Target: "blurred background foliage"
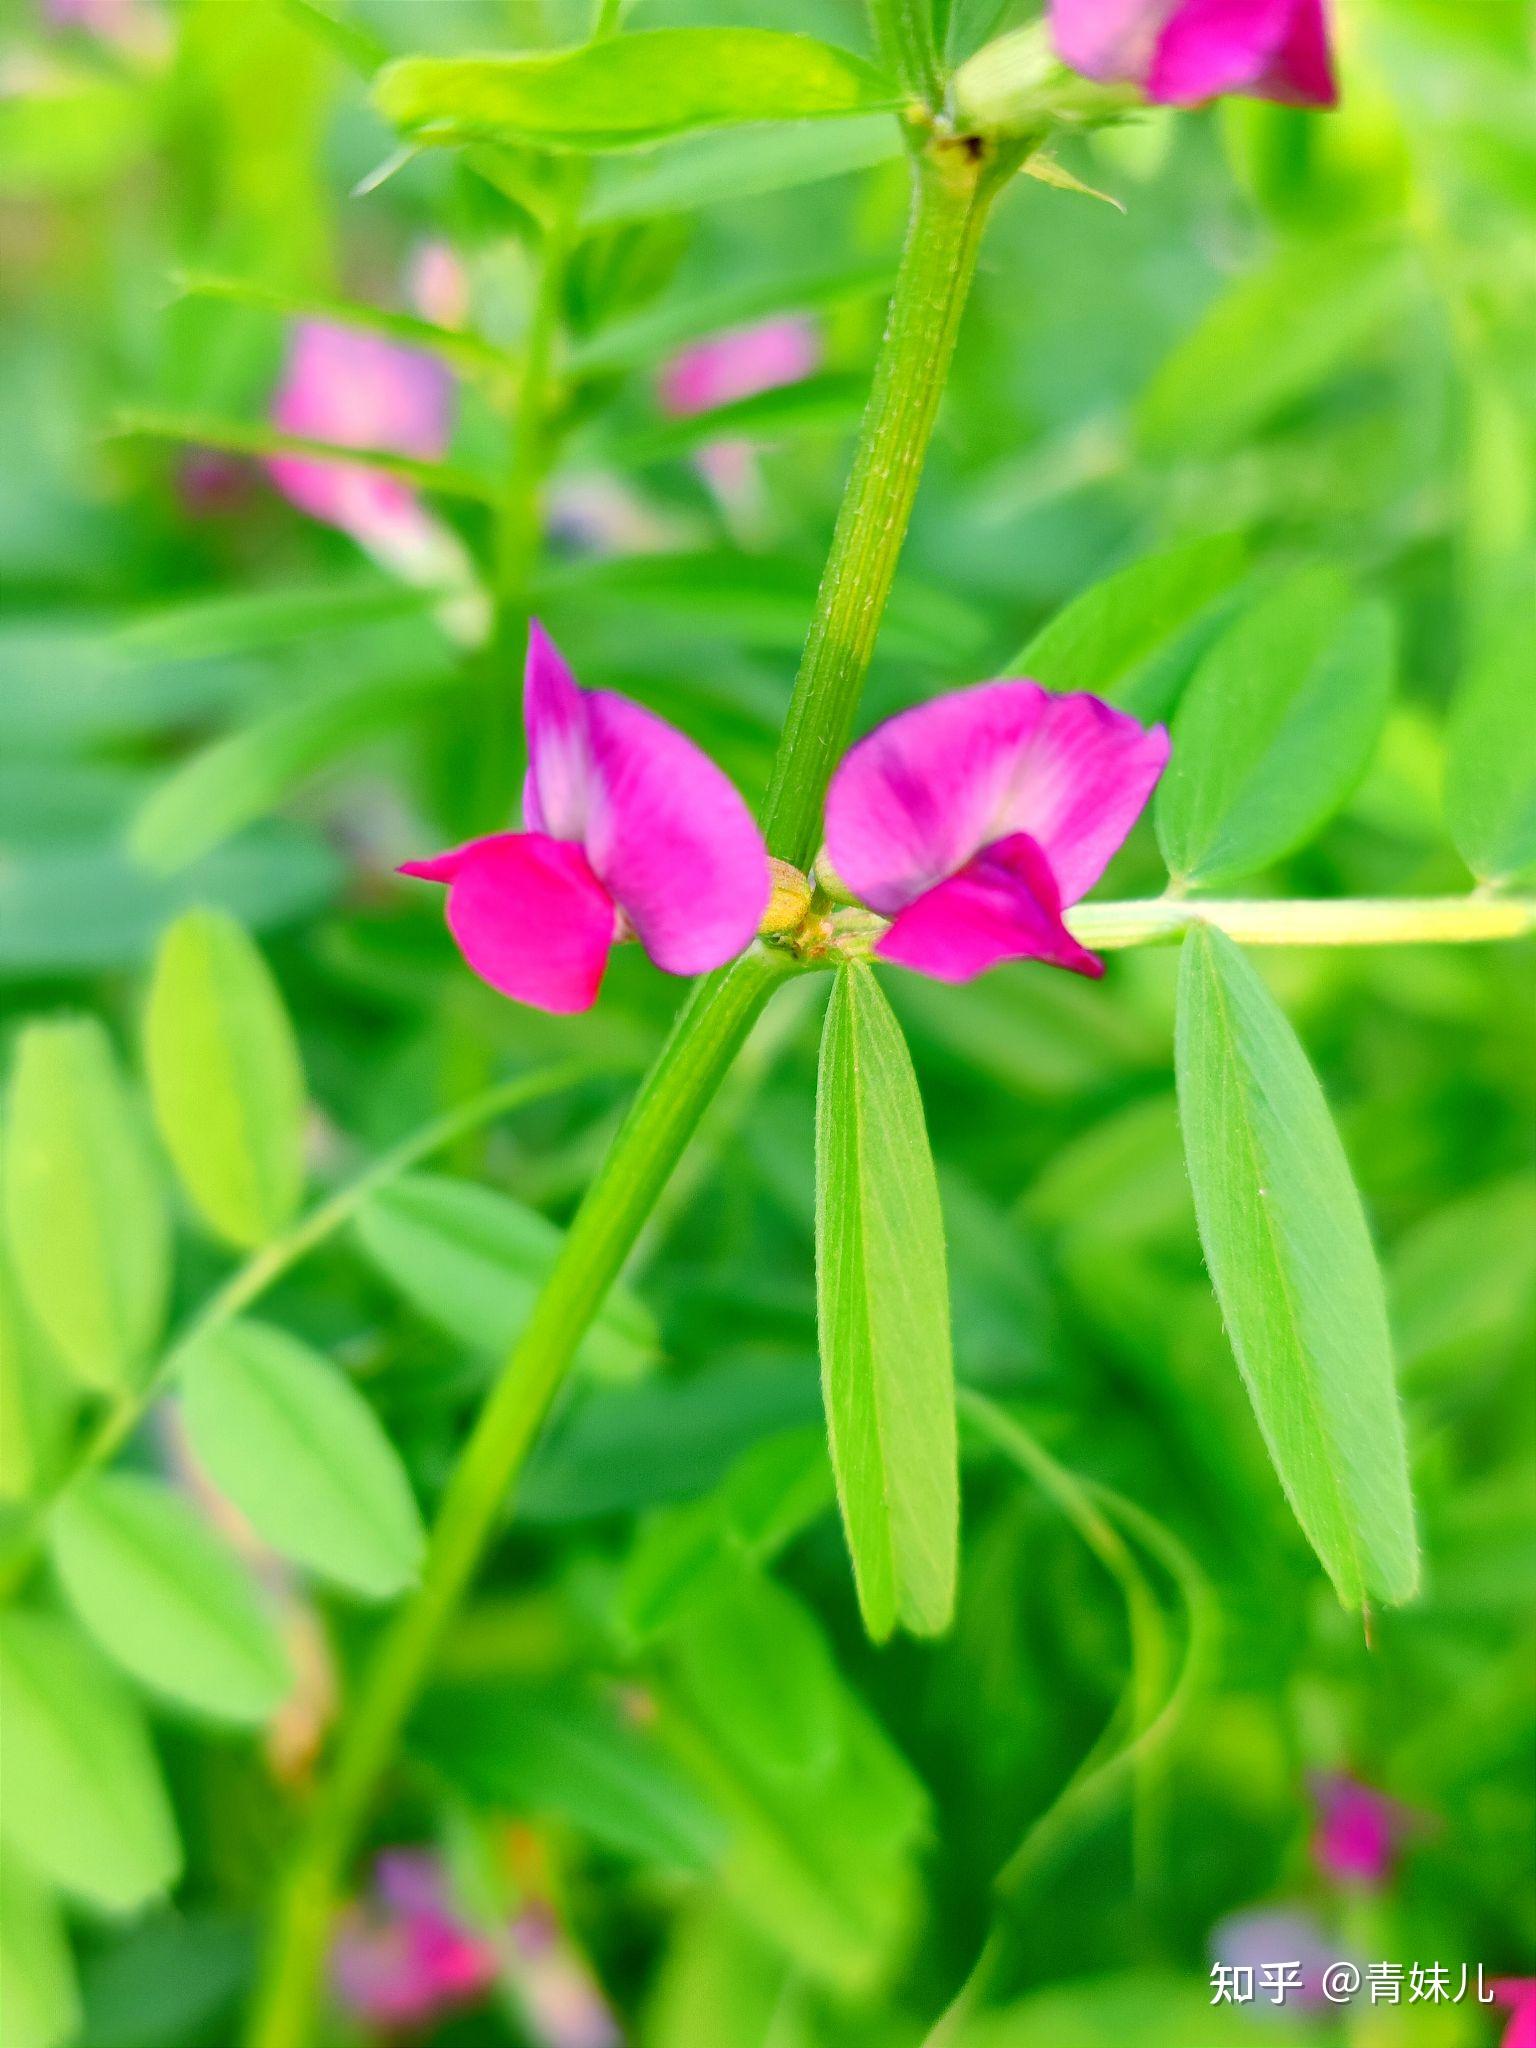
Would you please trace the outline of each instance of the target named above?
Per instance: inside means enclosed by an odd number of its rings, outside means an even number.
[[[1498,2025],[1474,2004],[1258,2019],[1207,2008],[1217,1928],[1258,1906],[1305,1913],[1340,1954],[1517,1972],[1534,1947],[1531,1309],[1536,1275],[1529,949],[1399,950],[1263,959],[1329,1090],[1387,1265],[1426,1564],[1423,1596],[1361,1637],[1306,1550],[1264,1456],[1201,1268],[1171,1092],[1172,953],[1118,956],[1100,988],[1021,966],[957,991],[888,977],[923,1085],[947,1211],[961,1380],[1006,1402],[1067,1476],[1054,1488],[981,1428],[967,1441],[962,1609],[945,1642],[873,1651],[861,1636],[819,1440],[810,1231],[816,983],[781,997],[713,1113],[527,1474],[514,1527],[455,1635],[374,1843],[436,1842],[481,1923],[537,1908],[646,2048],[915,2043],[967,1970],[989,1922],[991,1880],[1023,1842],[995,2010],[966,2048],[1329,2039],[1473,2047]],[[529,316],[528,176],[447,152],[400,159],[366,89],[381,55],[546,44],[585,34],[584,10],[512,0],[140,0],[106,36],[10,2],[0,60],[1,377],[0,966],[8,1037],[32,1017],[88,1011],[138,1075],[149,968],[168,924],[192,904],[225,910],[258,938],[303,1056],[307,1179],[322,1192],[503,1074],[590,1060],[573,1086],[429,1157],[278,1280],[259,1315],[342,1367],[400,1451],[423,1509],[678,993],[630,948],[591,1017],[556,1021],[504,1004],[462,971],[436,912],[390,870],[463,829],[474,804],[483,686],[430,611],[195,423],[263,426],[291,314],[347,301],[405,315],[421,244],[447,240],[471,285],[445,516],[484,558],[509,371]],[[1234,612],[1293,566],[1327,561],[1395,615],[1400,673],[1363,779],[1319,837],[1263,875],[1266,894],[1418,894],[1469,886],[1440,814],[1448,706],[1469,677],[1529,641],[1536,406],[1536,111],[1527,10],[1498,0],[1340,0],[1344,106],[1325,118],[1254,103],[1141,120],[1071,146],[1069,168],[1120,206],[1024,184],[999,206],[868,695],[867,717],[1003,668],[1070,599],[1139,558],[1217,537],[1209,591],[1140,661],[1130,702],[1162,716]],[[760,796],[836,503],[906,207],[894,125],[883,117],[689,142],[599,165],[565,286],[556,459],[532,598],[582,676],[654,704]],[[185,1853],[175,1904],[116,1919],[88,1896],[73,1925],[91,2048],[231,2040],[260,1907],[329,1708],[313,1676],[279,1743],[251,1649],[249,1714],[174,1697],[153,1718]],[[721,424],[667,416],[657,374],[680,344],[781,311],[815,318],[826,367],[753,414],[755,488],[722,499],[692,459]],[[1390,1879],[1369,1892],[1332,1886],[1308,1855],[1310,1771],[1349,1771],[1411,1811]],[[170,1301],[174,1327],[291,1206],[245,1230],[183,1174]],[[739,20],[865,45],[847,0],[639,0],[630,25]],[[371,1625],[365,1610],[282,1582],[291,1664],[347,1667]],[[494,1997],[432,2031],[444,2043],[563,2040],[514,1956]],[[10,1422],[13,1518],[81,1427],[63,1394],[51,1419]],[[1145,826],[1111,874],[1110,894],[1154,894],[1164,870]],[[8,1863],[13,1940],[47,1956],[30,1877]],[[1015,10],[954,0],[953,48],[969,50]],[[25,1596],[44,1628],[72,1574],[64,1542]],[[176,1426],[163,1409],[127,1462],[176,1469]],[[1164,1706],[1138,1761],[1085,1775]]]

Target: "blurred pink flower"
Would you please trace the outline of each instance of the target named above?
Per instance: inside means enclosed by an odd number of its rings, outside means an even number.
[[[446,371],[431,357],[368,332],[311,320],[300,324],[293,333],[284,375],[272,406],[272,423],[284,433],[432,461],[444,453],[449,438],[450,388]],[[417,494],[403,481],[359,465],[296,455],[272,457],[267,468],[278,487],[298,508],[367,542],[384,530],[414,524],[425,518]]]
[[[1347,1776],[1319,1774],[1311,1785],[1318,1820],[1312,1839],[1312,1856],[1319,1870],[1335,1883],[1380,1886],[1389,1879],[1400,1839],[1412,1816],[1394,1801]]]
[[[661,407],[673,417],[684,418],[803,380],[820,366],[823,348],[813,323],[797,316],[782,316],[718,335],[684,349],[667,364],[660,379]],[[697,456],[699,469],[724,497],[738,497],[750,489],[753,473],[752,443],[731,436],[708,444]]]
[[[822,353],[814,325],[802,318],[786,316],[718,335],[680,351],[662,372],[661,395],[664,409],[675,417],[686,417],[802,380],[818,367]]]
[[[1302,1908],[1283,1905],[1253,1909],[1228,1916],[1214,1928],[1211,1940],[1212,1961],[1253,1972],[1256,1988],[1254,2005],[1245,2009],[1254,2014],[1295,2012],[1323,2008],[1327,2003],[1323,1989],[1324,1973],[1331,1963],[1343,1959],[1338,1944],[1331,1942],[1316,1919]],[[1264,1971],[1285,1964],[1299,1965],[1300,1987],[1287,1991],[1283,2002],[1275,2006],[1270,1993],[1262,1988]]]
[[[1490,1986],[1497,2003],[1510,2009],[1512,2017],[1501,2039],[1500,2048],[1536,2048],[1536,1977],[1495,1979]]]
[[[1169,756],[1169,737],[1087,694],[1053,695],[1031,681],[1002,680],[951,693],[892,717],[851,749],[832,779],[826,810],[827,854],[838,878],[870,907],[893,921],[874,947],[877,955],[947,982],[964,982],[1004,960],[1035,959],[1097,977],[1103,963],[1071,937],[1061,914],[1093,886],[1141,812]]]
[[[547,1909],[531,1905],[511,1923],[508,1972],[519,1994],[533,2037],[551,2048],[619,2048],[623,2037],[588,1972]]]
[[[156,48],[165,41],[166,23],[149,0],[42,0],[42,10],[51,27],[62,30],[78,30],[126,51],[148,51]]]
[[[424,1851],[392,1850],[380,1855],[375,1865],[373,1898],[352,1908],[343,1919],[331,1948],[331,1976],[339,2000],[355,2017],[378,2027],[418,2026],[482,1998],[498,1971],[494,1947],[454,1918],[438,1858]]]
[[[311,320],[295,327],[284,374],[272,406],[272,423],[286,433],[430,461],[443,456],[450,437],[451,385],[447,371],[432,356],[360,330]],[[302,455],[281,455],[266,463],[273,481],[289,500],[314,518],[344,530],[384,567],[408,584],[445,593],[436,615],[449,636],[471,646],[482,641],[489,629],[490,609],[464,546],[452,529],[425,508],[416,490],[402,480],[366,466]]]
[[[411,254],[408,273],[408,290],[411,303],[422,318],[444,328],[457,329],[463,326],[468,316],[470,293],[468,272],[462,260],[448,242],[438,239],[419,243]]]
[[[1188,106],[1230,92],[1314,107],[1336,102],[1324,0],[1051,0],[1050,20],[1055,45],[1064,62],[1094,79],[1140,85],[1154,102]]]
[[[525,830],[489,835],[430,859],[402,865],[401,873],[448,885],[448,926],[473,972],[511,998],[558,1014],[586,1010],[595,1002],[613,943],[632,930],[658,967],[685,976],[714,969],[745,949],[756,932],[771,891],[766,853],[755,823],[732,783],[682,733],[621,695],[582,690],[540,624],[532,623],[523,694],[530,763],[524,794]]]

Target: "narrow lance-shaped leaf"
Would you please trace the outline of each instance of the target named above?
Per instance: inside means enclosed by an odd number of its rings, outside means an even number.
[[[1201,1240],[1234,1351],[1273,1462],[1304,1531],[1346,1605],[1407,1600],[1419,1578],[1413,1512],[1381,1277],[1357,1190],[1320,1086],[1289,1024],[1240,950],[1221,934],[1199,926],[1186,937],[1180,971],[1177,1046],[1178,1100]]]
[[[467,58],[408,58],[386,67],[375,86],[375,101],[383,115],[404,129],[452,138],[472,137],[597,152],[649,147],[673,137],[731,125],[852,115],[898,105],[901,91],[890,79],[862,58],[810,37],[757,28],[679,28],[642,31],[556,53]]]
[[[73,1380],[22,1301],[3,1238],[0,1233],[0,1502],[19,1502],[33,1497],[46,1485],[60,1463],[77,1394]]]
[[[263,1538],[280,1553],[364,1595],[381,1599],[399,1591],[416,1577],[423,1545],[420,1517],[403,1466],[372,1409],[338,1369],[280,1328],[240,1321],[202,1341],[183,1369],[181,1383],[188,1437],[199,1463]]]
[[[1529,616],[1524,613],[1510,619],[1490,641],[1456,698],[1450,724],[1445,786],[1445,812],[1452,839],[1467,864],[1481,880],[1496,883],[1518,881],[1536,874],[1536,673]]]
[[[78,2032],[80,2013],[73,1966],[58,1904],[51,1891],[12,1855],[0,1855],[0,1980],[4,1986],[3,2013],[5,2048],[63,2048]]]
[[[1348,584],[1325,566],[1295,572],[1266,594],[1220,636],[1185,691],[1174,726],[1172,759],[1158,791],[1155,822],[1171,873],[1183,883],[1214,886],[1254,872],[1304,842],[1350,794],[1379,739],[1389,706],[1394,654],[1393,622],[1384,605],[1351,603]]]
[[[195,1207],[220,1236],[238,1246],[258,1247],[290,1220],[302,1195],[305,1086],[298,1048],[279,990],[260,952],[240,925],[225,912],[193,909],[167,930],[156,956],[146,1015],[145,1058],[156,1122]]]
[[[880,1641],[899,1623],[917,1635],[944,1630],[953,1610],[958,1548],[958,1481],[948,1289],[942,1216],[918,1087],[904,1038],[871,969],[858,964],[838,973],[823,1032],[817,1095],[817,1287],[823,1389],[838,1493],[865,1626]]]
[[[0,1806],[0,1837],[66,1890],[111,1911],[129,1911],[164,1891],[180,1873],[181,1856],[170,1808],[138,1705],[66,1622],[37,1614],[11,1612],[0,1645],[0,1722],[4,1728],[5,1797]]]
[[[116,1392],[133,1386],[160,1325],[168,1277],[170,1225],[149,1145],[129,1097],[107,1034],[96,1020],[83,1018],[31,1024],[19,1036],[6,1108],[3,1172],[4,1228],[25,1303],[79,1380],[93,1388]]]
[[[55,1511],[49,1526],[51,1556],[72,1605],[101,1645],[144,1685],[216,1719],[248,1724],[264,1721],[281,1701],[291,1679],[285,1653],[248,1577],[187,1504],[155,1482],[131,1474],[109,1474],[78,1482]]]

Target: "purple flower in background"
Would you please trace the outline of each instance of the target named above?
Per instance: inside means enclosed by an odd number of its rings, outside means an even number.
[[[1312,1838],[1312,1856],[1319,1870],[1333,1882],[1377,1887],[1389,1880],[1399,1841],[1411,1816],[1396,1802],[1345,1775],[1317,1775],[1310,1786],[1317,1811],[1317,1825]]]
[[[431,461],[443,455],[449,438],[450,388],[446,371],[429,356],[370,333],[321,322],[303,322],[293,333],[284,375],[272,406],[272,423],[286,433]],[[270,459],[268,469],[279,489],[303,511],[370,544],[385,531],[417,526],[426,518],[416,494],[405,482],[362,466],[304,456],[284,455]]]
[[[802,317],[784,316],[721,334],[684,349],[668,363],[660,378],[661,407],[673,417],[684,418],[803,380],[819,367],[822,357],[821,341],[813,324]],[[702,473],[726,497],[740,497],[751,487],[754,454],[750,442],[729,437],[706,445],[697,459]]]
[[[551,1012],[572,1013],[592,1007],[615,939],[633,932],[658,967],[689,976],[720,966],[751,943],[770,895],[769,871],[763,841],[742,799],[725,775],[676,729],[625,697],[581,689],[541,625],[530,628],[524,698],[530,765],[524,792],[525,830],[485,836],[432,859],[404,864],[399,872],[448,885],[448,926],[472,970],[503,994]]]
[[[1224,1918],[1212,1931],[1211,1960],[1233,1968],[1252,1970],[1256,1987],[1262,1984],[1265,1968],[1289,1964],[1299,1968],[1299,1985],[1286,1991],[1283,2002],[1276,2006],[1262,1989],[1257,1989],[1255,2003],[1244,2010],[1254,2014],[1270,2013],[1277,2017],[1325,2007],[1324,1974],[1330,1964],[1345,1959],[1315,1919],[1303,1909],[1278,1905],[1241,1912]]]
[[[1061,914],[1093,886],[1139,816],[1169,756],[1168,736],[1086,694],[1052,695],[1033,682],[1004,679],[957,691],[896,715],[852,748],[832,779],[826,810],[827,854],[839,879],[872,908],[894,921],[875,945],[877,955],[947,982],[964,982],[1004,960],[1035,959],[1097,977],[1103,963],[1071,937]]]
[[[497,1964],[493,1945],[462,1924],[452,1913],[439,1860],[425,1851],[391,1850],[376,1859],[373,1899],[352,1909],[340,1925],[331,1950],[331,1976],[339,2001],[356,2017],[378,2027],[419,2026],[481,1998],[496,1978]]]
[[[1189,106],[1230,92],[1302,105],[1327,106],[1337,101],[1324,0],[1052,0],[1049,22],[1062,61],[1090,77],[1106,82],[1129,82],[1142,87],[1153,102]]]
[[[1512,2017],[1501,2041],[1500,2048],[1536,2048],[1536,1977],[1495,1979],[1490,1986],[1496,2002],[1510,2010]]]

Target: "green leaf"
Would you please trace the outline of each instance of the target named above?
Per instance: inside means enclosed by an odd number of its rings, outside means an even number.
[[[1524,879],[1536,871],[1536,678],[1533,674],[1530,619],[1524,614],[1511,620],[1489,644],[1457,696],[1450,721],[1445,788],[1445,815],[1456,848],[1480,880],[1503,883]]]
[[[865,60],[812,38],[753,28],[677,29],[642,31],[552,54],[473,58],[409,58],[386,67],[374,88],[379,111],[403,129],[448,138],[473,137],[595,152],[644,148],[677,136],[735,124],[857,114],[899,104],[899,88]]]
[[[498,1191],[434,1175],[409,1175],[371,1196],[358,1213],[355,1226],[362,1248],[383,1277],[422,1314],[474,1350],[502,1356],[519,1335],[559,1251],[563,1233],[542,1215]],[[626,1289],[611,1292],[577,1355],[588,1370],[604,1378],[631,1378],[650,1364],[660,1345],[651,1313]]]
[[[1213,304],[1162,365],[1145,392],[1138,415],[1141,438],[1150,452],[1160,455],[1211,456],[1240,442],[1283,407],[1309,394],[1370,343],[1403,306],[1410,279],[1396,247],[1315,239],[1284,249],[1267,268],[1244,274]]]
[[[224,911],[190,910],[167,930],[155,960],[145,1021],[145,1061],[156,1122],[193,1204],[215,1232],[233,1245],[255,1248],[277,1233],[292,1217],[303,1194],[305,1082],[297,1044],[279,989],[262,955],[240,925]]]
[[[947,1627],[954,1605],[958,1538],[958,1482],[948,1290],[942,1216],[918,1088],[905,1041],[871,969],[856,964],[837,975],[822,1038],[816,1117],[818,1326],[825,1402],[834,1471],[865,1627],[879,1641],[899,1623],[915,1634],[934,1635]]]
[[[692,1870],[707,1867],[719,1853],[721,1831],[713,1814],[652,1739],[623,1719],[614,1706],[585,1689],[502,1683],[447,1687],[430,1695],[412,1722],[410,1746],[477,1802],[531,1817],[561,1819],[613,1850],[670,1868]]]
[[[115,1942],[94,1946],[80,1973],[84,2021],[81,2048],[210,2048],[211,2043],[229,2041],[237,2032],[233,2008],[253,1976],[255,1945],[251,1925],[219,1912],[193,1908],[162,1913],[124,1930]]]
[[[434,354],[460,369],[506,371],[509,361],[508,352],[477,334],[331,294],[296,290],[289,284],[194,271],[181,274],[175,282],[187,297],[210,298],[238,305],[260,307],[290,318],[326,321],[385,336],[412,349]]]
[[[805,1777],[827,1770],[835,1755],[840,1729],[843,1689],[822,1633],[801,1602],[762,1571],[739,1562],[686,1610],[675,1632],[674,1649],[684,1685],[696,1709],[721,1738],[745,1747],[767,1771]]]
[[[183,1368],[180,1381],[189,1440],[198,1461],[264,1540],[280,1553],[369,1598],[387,1598],[416,1580],[424,1544],[420,1517],[403,1465],[373,1411],[341,1372],[283,1329],[241,1320],[200,1341]]]
[[[582,216],[589,227],[653,219],[814,183],[900,159],[905,148],[898,124],[883,112],[827,122],[796,122],[686,138],[656,151],[653,155],[598,158]]]
[[[171,1812],[139,1707],[64,1621],[32,1613],[10,1612],[0,1644],[0,1719],[5,1731],[5,1799],[0,1811],[0,1835],[33,1865],[68,1891],[110,1911],[127,1912],[166,1890],[180,1873],[181,1857]]]
[[[395,478],[436,495],[490,504],[499,503],[500,489],[493,479],[443,463],[419,459],[381,449],[366,449],[289,433],[264,424],[141,406],[120,407],[112,427],[121,436],[161,439],[263,458],[294,454],[332,461]]]
[[[11,1855],[0,1855],[0,1980],[4,1986],[3,2019],[5,2048],[63,2048],[77,2031],[81,2014],[74,1972],[61,1915],[54,1895]]]
[[[690,342],[774,316],[813,313],[890,291],[891,263],[843,263],[757,274],[723,283],[711,281],[690,293],[674,292],[658,303],[604,322],[594,334],[574,342],[569,352],[570,368],[583,374],[612,373],[662,361]]]
[[[3,1171],[4,1229],[26,1304],[80,1382],[102,1391],[123,1391],[136,1384],[163,1315],[169,1267],[169,1226],[164,1196],[152,1157],[104,1027],[91,1018],[29,1024],[18,1038],[6,1108]]]
[[[159,604],[133,614],[106,637],[108,647],[137,661],[208,661],[268,651],[328,634],[348,632],[424,612],[434,603],[435,592],[369,572],[319,583],[231,590]]]
[[[254,829],[172,876],[149,875],[116,844],[89,842],[34,847],[0,862],[0,976],[35,976],[132,965],[149,956],[168,920],[194,904],[218,904],[259,930],[312,913],[333,895],[342,869],[334,853],[314,833],[275,823]]]
[[[1237,946],[1210,928],[1196,926],[1185,939],[1180,974],[1176,1062],[1181,1120],[1202,1245],[1236,1358],[1274,1465],[1303,1529],[1346,1605],[1407,1600],[1419,1581],[1412,1505],[1381,1277],[1357,1189],[1321,1089],[1289,1024]]]
[[[68,1371],[25,1307],[4,1241],[0,1235],[0,1503],[26,1502],[45,1488],[60,1467],[74,1411],[76,1390]]]
[[[291,1682],[286,1655],[248,1577],[190,1506],[159,1484],[133,1474],[115,1473],[82,1479],[59,1503],[49,1524],[50,1554],[70,1601],[102,1646],[145,1686],[219,1720],[258,1725],[276,1709]]]
[[[402,721],[439,696],[447,679],[446,672],[390,681],[346,682],[300,703],[282,705],[187,756],[153,789],[130,824],[127,843],[134,858],[159,875],[174,874],[217,849],[235,833],[273,809],[313,775],[378,734],[398,732]]]
[[[648,427],[620,443],[617,452],[626,464],[640,464],[678,457],[719,441],[743,439],[762,444],[775,444],[798,434],[851,431],[858,419],[868,380],[856,373],[826,373],[812,376]]]
[[[1348,798],[1378,742],[1389,707],[1394,661],[1392,615],[1377,602],[1351,606],[1348,585],[1330,568],[1298,570],[1265,595],[1220,636],[1185,691],[1173,729],[1172,759],[1157,792],[1156,821],[1160,844],[1176,881],[1211,887],[1255,871],[1304,842]]]
[[[1090,587],[1050,620],[999,672],[1030,677],[1057,691],[1088,691],[1141,713],[1140,696],[1152,658],[1180,637],[1233,586],[1245,566],[1246,549],[1239,535],[1220,535],[1194,540],[1137,561]]]

